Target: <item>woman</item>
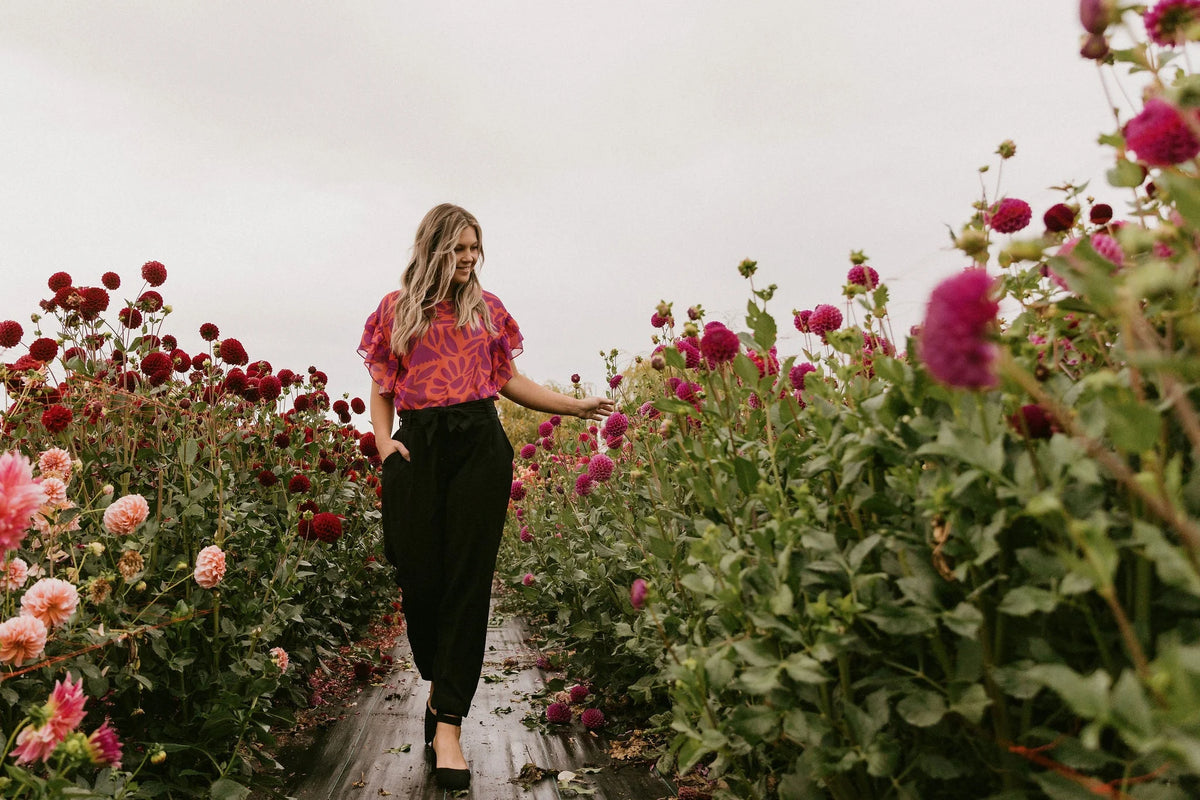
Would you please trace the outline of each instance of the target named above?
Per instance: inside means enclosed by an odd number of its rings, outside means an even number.
[[[471,777],[459,743],[462,718],[467,714],[482,670],[493,573],[511,488],[513,451],[497,419],[496,394],[538,411],[600,420],[614,409],[613,400],[598,397],[574,398],[545,388],[517,372],[512,359],[522,351],[521,331],[498,298],[482,289],[476,273],[483,260],[480,225],[461,207],[443,203],[430,211],[418,226],[412,257],[402,275],[400,290],[387,294],[366,323],[359,350],[371,375],[371,420],[383,465],[382,500],[385,557],[396,569],[413,657],[422,678],[431,682],[425,717],[425,743],[433,748],[437,782],[445,789],[467,788]],[[400,421],[393,436],[393,419]]]

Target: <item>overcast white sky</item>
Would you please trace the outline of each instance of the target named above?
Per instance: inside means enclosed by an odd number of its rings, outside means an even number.
[[[1115,129],[1094,65],[1080,59],[1076,0],[1009,0],[1005,3],[752,1],[470,2],[222,2],[202,1],[3,2],[0,13],[0,317],[27,324],[52,272],[66,269],[80,285],[98,285],[101,273],[115,269],[134,293],[141,263],[159,259],[170,271],[162,292],[175,311],[167,327],[189,352],[199,349],[198,325],[209,320],[278,368],[316,365],[331,375],[330,394],[364,394],[368,378],[354,352],[364,318],[398,282],[419,218],[439,201],[458,202],[481,219],[487,258],[480,278],[508,305],[527,338],[519,367],[534,380],[604,379],[600,351],[619,347],[624,362],[650,350],[649,317],[659,299],[674,301],[677,319],[693,302],[740,330],[748,288],[735,269],[744,257],[759,261],[759,285],[775,282],[782,355],[798,352],[789,310],[838,302],[851,249],[864,249],[892,292],[897,333],[919,320],[930,287],[965,264],[948,247],[947,227],[962,224],[980,193],[978,166],[994,165],[985,182],[992,191],[998,143],[1011,137],[1019,154],[1005,165],[1003,192],[1033,204],[1037,231],[1054,183],[1092,179],[1091,192],[1121,211],[1121,199],[1102,180],[1107,158],[1095,136]]]

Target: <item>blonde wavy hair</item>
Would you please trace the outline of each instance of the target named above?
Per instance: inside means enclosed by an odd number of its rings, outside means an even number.
[[[493,336],[497,332],[483,296],[476,272],[483,262],[482,231],[475,217],[460,207],[450,204],[440,204],[428,212],[418,226],[411,258],[401,277],[401,292],[395,307],[391,342],[392,350],[403,356],[427,331],[434,317],[436,303],[446,299],[454,300],[457,327],[469,326],[477,330],[481,324]],[[454,248],[460,236],[468,227],[473,228],[479,243],[479,259],[466,284],[455,284],[453,280],[456,263]]]

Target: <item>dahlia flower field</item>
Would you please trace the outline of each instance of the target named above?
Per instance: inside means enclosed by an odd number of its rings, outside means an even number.
[[[49,277],[46,298],[27,322],[0,320],[0,716],[0,795],[7,798],[78,797],[244,797],[252,785],[270,788],[280,772],[270,753],[274,732],[289,725],[292,710],[309,704],[309,678],[320,678],[322,663],[395,601],[394,582],[377,561],[377,451],[351,424],[365,409],[361,398],[329,400],[322,371],[277,369],[209,322],[196,331],[174,331],[160,288],[167,278],[166,266],[152,260],[141,268],[126,299],[118,299],[128,277],[108,271],[93,285],[62,271]]]
[[[1107,86],[1121,85],[1133,104],[1100,139],[1113,153],[1104,193],[1122,199],[1116,210],[1083,186],[1061,186],[1061,201],[1040,208],[991,185],[953,238],[964,268],[932,291],[922,323],[909,332],[891,329],[887,289],[863,253],[852,253],[842,298],[809,298],[802,310],[760,283],[753,261],[737,267],[749,283],[746,323],[733,326],[661,302],[651,315],[652,347],[609,381],[620,410],[599,427],[549,418],[515,445],[520,454],[501,566],[524,612],[536,618],[548,664],[567,664],[611,722],[660,733],[662,766],[688,778],[691,797],[860,800],[867,798],[1136,798],[1172,800],[1200,796],[1200,295],[1200,80],[1187,68],[1189,43],[1200,36],[1200,1],[1170,0],[1139,6],[1082,1],[1082,57],[1094,59]],[[1016,145],[1004,141],[995,155],[1003,163],[1017,156]]]

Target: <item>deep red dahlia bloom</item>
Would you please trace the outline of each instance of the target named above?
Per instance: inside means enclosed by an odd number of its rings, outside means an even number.
[[[314,515],[311,524],[311,529],[314,536],[321,541],[331,544],[336,542],[343,535],[341,516],[328,512],[322,512]]]
[[[510,491],[510,498],[512,501],[519,502],[526,496],[526,490],[522,481],[518,480],[514,480],[511,484]]]
[[[364,401],[360,397],[356,397],[351,400],[350,406],[354,414],[361,414],[365,412],[366,408]]]
[[[311,490],[311,482],[305,475],[295,475],[289,480],[288,487],[288,492],[293,494],[300,493],[305,493]]]
[[[0,322],[0,348],[10,348],[16,346],[20,341],[23,335],[23,330],[21,325],[15,321],[11,320]]]
[[[192,367],[192,360],[191,356],[181,349],[176,348],[171,350],[170,355],[170,360],[175,371],[181,373],[185,373]]]
[[[161,309],[163,305],[163,298],[159,292],[151,290],[147,290],[138,298],[137,305],[144,310],[150,312],[155,312]]]
[[[65,429],[71,423],[73,416],[71,410],[61,405],[56,404],[50,406],[42,413],[41,422],[48,432],[53,433],[58,433]]]
[[[200,326],[199,331],[201,338],[206,341],[215,341],[219,336],[219,329],[214,323],[205,323]]]
[[[1057,425],[1053,417],[1043,408],[1036,404],[1028,404],[1022,406],[1018,411],[1008,417],[1008,422],[1013,429],[1022,434],[1034,439],[1049,439],[1057,429]]]
[[[993,370],[996,348],[990,338],[1000,304],[990,295],[996,280],[983,269],[970,268],[940,283],[931,294],[918,342],[919,355],[931,374],[942,383],[956,387],[976,389],[992,388],[998,382]]]
[[[141,267],[141,274],[144,280],[151,286],[156,287],[164,283],[167,277],[167,272],[165,266],[157,261],[148,261]]]
[[[206,353],[200,353],[192,357],[192,368],[199,371],[203,371],[211,362],[210,356]]]
[[[56,293],[63,289],[71,286],[73,282],[72,276],[65,272],[62,271],[52,274],[48,280],[48,287],[51,291]]]
[[[241,369],[236,367],[228,371],[225,377],[224,386],[226,391],[237,394],[242,394],[248,386],[247,377]]]
[[[220,342],[218,356],[227,363],[235,365],[244,365],[248,363],[248,356],[245,349],[238,339],[232,338],[226,338]]]
[[[141,360],[140,368],[144,375],[151,376],[163,372],[170,373],[174,367],[171,356],[160,351],[154,351]]]
[[[1107,224],[1113,218],[1113,210],[1110,204],[1099,203],[1093,206],[1090,211],[1089,218],[1092,223],[1099,225]]]
[[[30,345],[29,352],[30,356],[35,359],[44,363],[49,362],[55,358],[58,352],[59,346],[55,340],[43,337],[36,340]]]
[[[1063,232],[1069,230],[1074,224],[1077,213],[1074,209],[1063,203],[1059,203],[1052,206],[1044,213],[1043,221],[1047,230],[1051,232]]]
[[[273,375],[268,375],[259,379],[259,392],[262,399],[269,401],[273,401],[279,398],[282,393],[282,384],[279,378]]]
[[[129,307],[124,307],[118,313],[118,319],[125,327],[131,329],[139,327],[142,323],[142,315],[140,311],[135,308]]]
[[[347,401],[343,399],[339,399],[332,404],[332,410],[337,414],[341,415],[349,412],[349,405]]]

